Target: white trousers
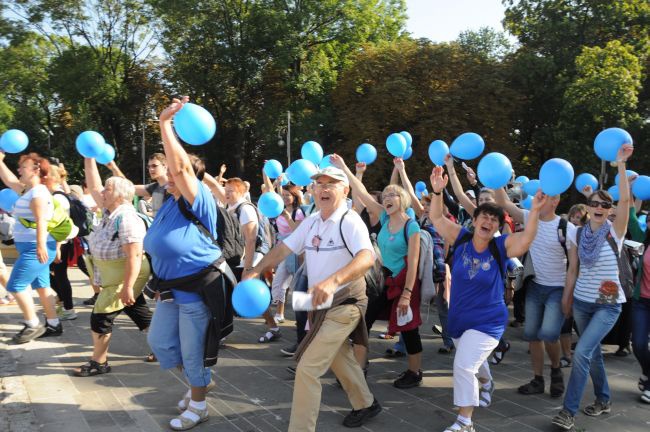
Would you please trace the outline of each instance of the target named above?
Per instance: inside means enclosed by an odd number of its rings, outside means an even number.
[[[453,339],[456,349],[453,368],[454,398],[454,405],[460,407],[479,406],[479,384],[478,378],[492,379],[489,366],[487,362],[488,357],[498,344],[498,340],[482,332],[475,330],[467,330],[458,338]]]
[[[287,261],[283,260],[278,266],[275,271],[271,289],[272,299],[274,303],[280,302],[284,303],[287,291],[293,278],[293,274],[288,272],[287,265]]]

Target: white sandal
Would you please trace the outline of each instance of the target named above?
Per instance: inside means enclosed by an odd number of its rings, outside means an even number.
[[[190,398],[192,397],[185,395],[179,402],[177,405],[177,408],[180,413],[184,412],[189,406]],[[213,389],[216,387],[216,382],[212,379],[209,384],[206,387],[206,395]]]
[[[172,430],[181,431],[188,430],[209,419],[208,409],[203,410],[199,410],[192,407],[188,405],[187,411],[191,412],[199,417],[197,421],[194,421],[188,418],[181,415],[170,421],[169,425]],[[174,419],[180,421],[181,425],[180,427],[175,426],[171,423]]]

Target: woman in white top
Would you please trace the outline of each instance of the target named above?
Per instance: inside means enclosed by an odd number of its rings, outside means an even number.
[[[0,151],[0,177],[5,184],[22,196],[16,201],[13,213],[14,217],[36,222],[36,229],[28,228],[21,223],[15,223],[14,234],[15,245],[19,254],[7,285],[7,290],[15,296],[23,314],[24,328],[13,337],[15,343],[25,343],[39,337],[48,336],[59,336],[62,332],[62,327],[56,314],[54,293],[50,288],[49,266],[56,256],[56,242],[47,232],[47,223],[52,217],[54,211],[52,197],[45,185],[49,180],[50,163],[35,153],[20,156],[18,164],[19,177],[15,176],[4,162],[5,153]],[[47,321],[45,325],[41,324],[36,314],[31,293],[27,288],[29,285],[38,292],[41,303],[45,311]]]
[[[563,408],[552,420],[553,424],[565,430],[573,430],[575,426],[574,420],[589,376],[592,380],[596,399],[594,403],[585,407],[582,412],[590,416],[597,416],[611,411],[610,393],[600,343],[615,324],[621,312],[621,303],[625,303],[625,296],[619,278],[618,257],[621,252],[629,218],[630,196],[629,183],[624,165],[633,152],[633,146],[626,144],[619,150],[616,161],[620,178],[619,185],[620,198],[615,213],[616,218],[613,223],[608,220],[613,206],[613,199],[606,191],[600,190],[593,193],[588,197],[589,222],[577,230],[569,233],[568,251],[569,265],[562,302],[563,311],[567,317],[572,312],[580,337],[574,352],[572,369],[566,390]]]

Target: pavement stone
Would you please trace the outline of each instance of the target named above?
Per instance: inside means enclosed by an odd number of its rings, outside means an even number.
[[[113,372],[101,376],[82,378],[72,376],[72,369],[85,362],[92,352],[89,322],[91,307],[77,306],[78,320],[64,322],[63,337],[38,340],[24,345],[12,345],[9,338],[19,327],[20,312],[16,306],[4,306],[0,311],[0,432],[64,431],[69,432],[151,432],[168,430],[168,421],[176,415],[175,405],[188,387],[182,375],[176,370],[162,371],[157,363],[146,363],[142,360],[149,351],[144,334],[124,315],[116,320],[109,358]],[[217,366],[213,371],[217,386],[207,397],[211,419],[194,429],[198,431],[243,432],[254,431],[271,432],[287,430],[291,408],[293,379],[285,370],[294,361],[281,355],[278,349],[295,341],[294,322],[288,319],[282,326],[283,337],[276,343],[260,344],[256,340],[264,331],[263,321],[259,320],[236,320],[235,332],[228,339]],[[452,374],[453,355],[441,355],[436,352],[442,341],[431,333],[431,325],[438,322],[435,309],[423,308],[423,386],[407,390],[397,390],[391,383],[406,366],[405,359],[385,359],[382,353],[394,343],[375,337],[386,328],[379,323],[371,336],[371,363],[368,376],[370,387],[384,408],[383,412],[360,430],[380,432],[442,430],[454,421],[456,414],[452,405]],[[531,431],[554,431],[550,421],[561,407],[562,399],[552,399],[548,394],[529,396],[518,395],[516,388],[530,380],[531,375],[526,343],[522,339],[522,329],[508,328],[506,336],[513,345],[502,364],[491,367],[497,387],[491,408],[475,410],[476,431],[486,432]],[[577,431],[624,431],[637,432],[650,430],[650,406],[639,401],[636,385],[640,369],[632,356],[621,358],[613,356],[614,347],[605,347],[605,358],[613,400],[612,414],[594,418],[579,414],[577,418]],[[318,431],[342,431],[342,419],[351,409],[345,395],[331,373],[322,378],[323,391],[318,426]],[[70,269],[76,303],[81,304],[92,292],[79,270]],[[591,403],[593,391],[589,383],[582,404]],[[564,369],[566,381],[571,370]]]

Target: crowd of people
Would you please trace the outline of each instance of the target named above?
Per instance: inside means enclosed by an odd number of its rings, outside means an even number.
[[[642,370],[638,385],[642,402],[650,403],[650,254],[639,252],[650,240],[638,220],[642,204],[632,198],[625,164],[634,151],[631,145],[622,145],[617,157],[620,195],[616,203],[606,191],[585,189],[586,204],[577,204],[565,215],[557,215],[561,197],[536,193],[530,210],[522,209],[517,201],[523,198],[517,188],[483,189],[471,168],[465,167],[470,189],[465,191],[450,156],[431,172],[429,195],[415,194],[403,160],[396,157],[391,182],[381,191],[368,191],[362,180],[367,165],[359,162],[351,169],[339,155],[330,156],[331,165],[317,171],[307,189],[263,176],[262,192],[278,191],[285,206],[279,217],[268,219],[251,200],[250,183],[238,178],[224,178],[225,166],[213,178],[200,158],[186,152],[173,131],[172,119],[188,98],[174,101],[159,115],[163,152],[152,155],[147,166],[153,183],[134,186],[113,162],[106,164],[112,175],[102,182],[95,159],[84,159],[84,187],[68,186],[64,167],[32,152],[20,157],[17,176],[8,168],[0,151],[0,179],[20,196],[11,214],[16,221],[13,237],[19,256],[8,279],[4,265],[0,270],[0,283],[7,288],[3,303],[17,302],[23,315],[23,328],[13,337],[16,344],[63,334],[62,321],[77,319],[67,272],[70,262],[86,273],[95,294],[84,303],[93,307],[90,319],[93,352],[90,360],[72,372],[81,377],[110,373],[109,344],[116,316],[123,312],[144,332],[152,352],[146,360],[159,362],[161,369],[180,368],[191,388],[175,403],[180,414],[169,421],[170,429],[187,430],[208,419],[206,393],[216,386],[211,374],[223,341],[232,333],[236,315],[231,298],[236,282],[256,278],[267,282],[273,300],[263,315],[267,328],[258,343],[294,338],[279,331],[292,292],[306,291],[312,302],[296,312],[296,341],[280,351],[298,362],[288,369],[295,375],[289,431],[315,431],[321,400],[321,377],[331,369],[353,406],[342,425],[359,428],[383,410],[367,383],[369,333],[376,320],[388,320],[387,338],[400,337],[386,356],[407,358],[407,368],[392,381],[395,388],[406,389],[422,385],[421,305],[435,302],[440,320],[441,354],[453,356],[453,405],[458,408],[458,418],[445,432],[474,432],[472,417],[475,407],[490,407],[496,386],[489,367],[502,361],[511,346],[503,336],[509,320],[508,303],[513,303],[515,319],[509,325],[522,326],[529,345],[532,380],[517,389],[522,396],[546,393],[545,352],[550,362],[549,396],[565,400],[551,423],[564,430],[573,430],[589,375],[594,385],[595,401],[581,410],[589,417],[609,413],[613,406],[600,344],[616,328],[617,355],[627,355],[629,341]],[[89,233],[79,231],[62,241],[54,241],[48,224],[55,211],[75,212],[78,200],[95,218]],[[29,286],[38,292],[46,322],[39,321]],[[567,380],[561,369],[571,367]],[[571,347],[574,329],[578,343]]]

